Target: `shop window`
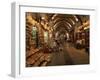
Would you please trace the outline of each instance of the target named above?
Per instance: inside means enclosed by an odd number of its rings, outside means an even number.
[[[44,42],[47,43],[48,41],[48,32],[46,30],[44,33]]]
[[[38,34],[37,29],[38,28],[34,27],[32,29],[32,35],[35,47],[38,47]]]

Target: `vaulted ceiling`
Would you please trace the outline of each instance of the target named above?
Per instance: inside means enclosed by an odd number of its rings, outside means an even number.
[[[75,27],[79,27],[83,25],[85,24],[83,23],[89,22],[89,15],[83,15],[69,14],[56,14],[42,13],[30,13],[32,17],[32,18],[35,22],[40,23],[45,26],[46,26],[45,29],[47,27],[48,30],[52,29],[55,33],[65,33],[65,32],[69,33],[74,31]]]

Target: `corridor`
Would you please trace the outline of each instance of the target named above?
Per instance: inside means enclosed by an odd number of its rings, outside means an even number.
[[[53,66],[70,65],[78,65],[89,64],[90,62],[90,56],[91,54],[89,53],[90,47],[89,49],[90,34],[89,36],[90,28],[90,19],[89,15],[84,15],[70,14],[66,14],[48,13],[40,13],[26,12],[26,40],[25,41],[26,45],[26,58],[25,56],[26,63],[26,67],[32,67],[49,66]]]

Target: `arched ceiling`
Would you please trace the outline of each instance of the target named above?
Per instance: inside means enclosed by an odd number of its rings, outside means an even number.
[[[67,22],[72,26],[75,25],[73,23],[74,21],[72,19],[68,18],[58,18],[53,21],[54,25],[58,22],[62,21],[66,21]]]
[[[67,30],[68,32],[72,29],[72,25],[71,27],[70,24],[68,22],[64,21],[58,21],[60,22],[56,22],[58,23],[54,25],[54,30],[55,32],[60,30],[63,29]]]
[[[58,31],[64,29],[68,31],[66,32],[69,32],[73,30],[74,30],[76,24],[77,26],[77,27],[82,25],[84,23],[88,21],[89,21],[89,15],[82,15],[68,14],[56,14],[42,13],[30,13],[32,17],[33,20],[33,24],[34,22],[37,23],[35,22],[40,23],[42,22],[43,24],[42,25],[49,27],[53,29],[53,31]],[[48,29],[49,31],[49,28]]]

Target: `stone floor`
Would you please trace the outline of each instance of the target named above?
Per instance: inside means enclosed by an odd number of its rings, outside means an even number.
[[[61,47],[62,49],[59,51],[60,50],[56,51],[55,51],[51,53],[43,53],[43,51],[38,49],[28,52],[31,53],[27,55],[26,63],[27,65],[26,64],[27,67],[42,66],[53,66],[68,65],[72,65],[85,64],[89,64],[89,54],[84,51],[86,50],[82,49],[77,49],[72,45],[68,43],[64,43]]]
[[[85,51],[84,49],[78,50],[80,49],[77,49],[70,44],[65,44],[61,47],[63,47],[63,50],[59,52],[52,53],[52,58],[50,63],[48,63],[48,66],[52,66],[61,65],[70,65],[83,64],[89,64],[89,56]]]

